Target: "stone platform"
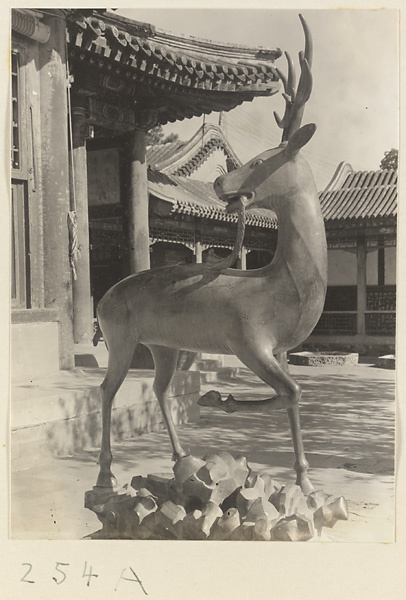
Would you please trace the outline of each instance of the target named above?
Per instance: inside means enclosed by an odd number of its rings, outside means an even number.
[[[395,369],[396,367],[396,360],[395,355],[391,354],[393,355],[386,355],[378,357],[377,366],[380,368],[391,369]]]
[[[202,459],[189,455],[177,460],[173,469],[174,476],[162,475],[135,476],[123,489],[114,491],[96,486],[85,494],[85,506],[94,512],[103,525],[103,529],[88,537],[92,539],[140,539],[265,541],[307,541],[320,534],[323,527],[331,528],[339,520],[348,520],[347,504],[344,498],[329,496],[320,490],[304,495],[299,486],[292,484],[281,484],[269,475],[256,473],[248,466],[246,458],[242,456],[235,458],[228,452],[220,451],[208,454]]]
[[[289,360],[290,364],[304,366],[313,366],[336,365],[354,365],[358,364],[359,357],[358,353],[351,353],[336,351],[315,352],[309,351],[305,351],[301,352],[289,353]]]
[[[101,404],[99,388],[105,374],[105,368],[76,368],[68,371],[60,371],[48,379],[36,380],[16,384],[12,387],[10,416],[11,424],[11,470],[26,469],[39,462],[47,460],[50,456],[65,457],[82,450],[100,446],[101,426]],[[153,391],[153,371],[130,370],[115,399],[112,412],[112,440],[117,441],[131,438],[139,434],[164,429],[163,417]],[[199,414],[197,403],[200,387],[199,372],[181,372],[175,374],[170,390],[171,411],[174,421],[178,425],[198,420]]]

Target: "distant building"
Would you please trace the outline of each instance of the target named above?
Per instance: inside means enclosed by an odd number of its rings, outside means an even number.
[[[155,265],[173,262],[214,260],[230,251],[235,241],[237,216],[225,213],[210,184],[221,170],[228,171],[240,163],[220,128],[208,124],[189,140],[158,148],[146,148],[146,131],[155,125],[233,108],[256,97],[275,95],[281,84],[274,63],[282,51],[242,47],[170,34],[154,27],[99,10],[42,10],[12,9],[12,155],[11,338],[13,378],[19,381],[74,367],[74,343],[91,339],[95,304],[108,287],[126,275]],[[308,342],[318,346],[340,344],[366,349],[394,346],[395,320],[396,172],[353,173],[350,166],[342,164],[321,197],[329,245],[329,288],[324,314]],[[276,216],[257,210],[249,213],[244,245],[238,267],[257,268],[271,260],[277,240]]]
[[[328,288],[324,312],[310,339],[312,345],[321,348],[326,346],[355,349],[370,354],[387,351],[395,352],[396,301],[396,238],[397,216],[397,170],[362,171],[354,172],[350,164],[342,162],[338,167],[332,179],[320,196],[321,206],[325,220],[328,243]]]

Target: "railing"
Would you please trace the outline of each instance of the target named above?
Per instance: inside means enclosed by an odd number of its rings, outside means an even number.
[[[330,286],[327,291],[324,311],[314,330],[314,334],[327,335],[357,335],[357,286]],[[365,315],[365,335],[378,336],[382,335],[389,336],[394,336],[396,323],[396,285],[386,286],[368,286]]]
[[[383,335],[394,336],[396,328],[396,311],[373,311],[365,313],[365,327],[367,335]]]
[[[344,312],[334,311],[326,311],[323,312],[319,321],[315,328],[313,333],[325,335],[356,335],[357,331],[357,312],[349,311]]]
[[[386,286],[367,286],[367,311],[375,311],[379,312],[384,311],[396,311],[396,286],[394,285]]]

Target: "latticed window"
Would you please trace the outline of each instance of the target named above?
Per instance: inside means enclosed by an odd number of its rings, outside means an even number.
[[[315,328],[314,333],[318,334],[333,335],[356,335],[357,331],[357,315],[352,313],[330,313],[324,312]]]

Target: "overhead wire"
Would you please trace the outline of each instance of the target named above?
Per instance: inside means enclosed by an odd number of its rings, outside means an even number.
[[[280,139],[278,139],[276,135],[270,134],[269,131],[260,135],[257,133],[258,125],[258,121],[252,117],[248,117],[248,115],[237,117],[234,114],[234,119],[230,119],[235,121],[235,126],[234,126],[237,130],[240,129],[238,121],[239,120],[247,126],[248,126],[252,137],[255,138],[271,142],[272,145],[276,145],[280,143]],[[327,164],[336,165],[340,162],[339,160],[323,156],[313,151],[307,150],[306,151],[307,154],[312,155],[316,157]]]
[[[258,134],[258,120],[251,116],[241,111],[239,115],[230,113],[228,116],[228,122],[233,134],[244,137],[244,142],[246,146],[257,152],[259,147],[261,148],[267,145],[271,147],[277,146],[280,142],[276,135],[268,131]],[[324,165],[324,170],[330,173],[332,168],[336,168],[344,159],[335,158],[321,154],[312,150],[307,149],[302,152],[309,160],[311,159],[319,164]],[[354,163],[351,164],[355,170],[368,170]],[[247,133],[249,134],[250,142],[247,139]]]

